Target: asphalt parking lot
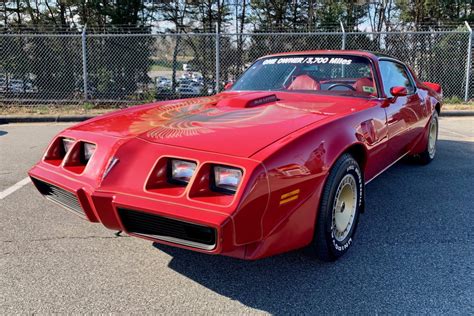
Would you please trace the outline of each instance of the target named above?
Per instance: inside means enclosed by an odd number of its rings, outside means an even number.
[[[312,260],[301,250],[253,262],[200,254],[164,246],[154,246],[148,241],[127,237],[117,237],[99,224],[91,224],[43,199],[30,182],[0,200],[0,314],[69,312],[84,313],[116,312],[131,313],[196,314],[244,314],[265,313],[280,314],[419,313],[442,314],[474,314],[474,197],[474,117],[441,117],[441,127],[436,160],[426,167],[404,161],[398,163],[367,186],[367,212],[362,216],[354,247],[343,259],[335,263],[323,263]],[[0,192],[4,192],[26,177],[26,172],[41,156],[44,148],[55,133],[69,125],[65,124],[15,124],[0,126]]]

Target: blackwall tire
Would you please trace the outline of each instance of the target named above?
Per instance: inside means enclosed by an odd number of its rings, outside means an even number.
[[[324,261],[333,261],[339,258],[346,253],[353,243],[353,239],[355,234],[363,201],[364,182],[362,172],[358,163],[350,154],[343,154],[336,162],[332,168],[322,192],[315,230],[314,238],[311,246],[317,258]]]

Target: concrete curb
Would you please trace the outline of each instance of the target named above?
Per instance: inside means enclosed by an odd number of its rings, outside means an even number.
[[[441,110],[441,115],[439,116],[446,116],[444,117],[451,116],[449,117],[464,116],[474,116],[474,111],[470,110],[453,110],[445,111]]]
[[[95,117],[95,115],[58,115],[56,116],[0,116],[0,124],[17,123],[27,123],[48,122],[79,122]]]
[[[94,117],[98,115],[68,115],[62,116],[61,114],[56,116],[0,116],[0,124],[17,123],[26,123],[49,122],[80,122]],[[449,111],[441,111],[441,117],[457,117],[474,116],[474,111],[468,110],[451,110]]]

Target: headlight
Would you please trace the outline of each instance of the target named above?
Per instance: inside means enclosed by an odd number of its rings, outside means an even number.
[[[96,146],[95,144],[87,143],[83,143],[83,157],[86,163],[87,162],[88,162],[92,156],[96,148]]]
[[[214,180],[214,184],[216,189],[221,190],[228,193],[235,193],[242,179],[242,170],[237,168],[228,167],[220,166],[213,166]]]
[[[75,141],[73,139],[67,138],[62,138],[62,144],[65,155],[70,150],[73,145]]]
[[[180,184],[187,184],[190,180],[194,173],[197,165],[195,162],[183,160],[172,159],[170,165],[171,166],[170,179],[172,182],[176,182]]]

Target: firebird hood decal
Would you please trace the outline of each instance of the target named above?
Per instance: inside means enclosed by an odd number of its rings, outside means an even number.
[[[158,139],[174,138],[214,132],[220,129],[239,128],[249,127],[255,125],[268,125],[296,118],[302,114],[293,109],[286,111],[287,115],[284,116],[280,115],[274,116],[270,114],[279,105],[273,105],[265,107],[259,107],[227,111],[215,107],[211,108],[203,108],[203,106],[198,104],[189,105],[177,104],[173,104],[149,110],[144,113],[129,127],[132,134],[140,134],[146,131],[146,137]]]
[[[237,93],[223,93],[215,96],[168,102],[134,107],[87,121],[70,129],[79,131],[97,133],[122,138],[137,138],[150,142],[236,156],[249,157],[263,148],[280,139],[310,124],[339,115],[355,111],[357,107],[362,108],[368,101],[363,99],[300,95],[291,93],[277,93],[278,101],[252,107],[241,106],[256,97],[262,97],[263,93],[249,92],[239,92]]]

